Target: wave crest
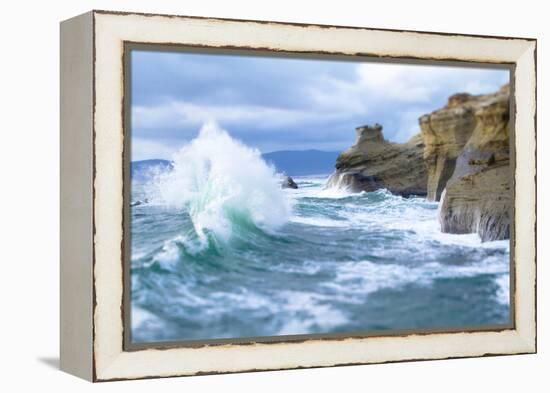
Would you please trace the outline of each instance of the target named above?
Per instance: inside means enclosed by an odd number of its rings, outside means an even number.
[[[218,241],[228,242],[235,233],[253,227],[270,232],[278,228],[287,221],[291,213],[291,203],[280,188],[280,180],[274,169],[263,161],[260,151],[251,148],[232,138],[228,133],[212,121],[202,127],[198,136],[180,149],[173,157],[173,169],[158,175],[153,181],[152,198],[155,202],[174,208],[181,209],[189,215],[196,234],[202,246],[207,247],[212,233]]]

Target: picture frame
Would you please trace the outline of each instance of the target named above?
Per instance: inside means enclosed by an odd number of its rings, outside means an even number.
[[[535,353],[536,346],[536,39],[501,37],[258,21],[99,11],[92,11],[61,23],[61,169],[60,346],[61,370],[91,381],[103,381],[362,364]],[[357,59],[388,63],[489,65],[511,69],[512,123],[511,152],[514,206],[511,235],[511,325],[495,329],[447,329],[443,331],[410,331],[375,334],[335,334],[270,338],[211,340],[163,345],[131,345],[127,323],[129,280],[127,259],[130,246],[128,232],[129,167],[128,138],[129,111],[126,107],[129,89],[128,52],[138,46],[176,50],[206,50],[286,56]]]

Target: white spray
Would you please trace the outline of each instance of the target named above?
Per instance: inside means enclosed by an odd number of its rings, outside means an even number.
[[[245,220],[264,230],[270,231],[276,229],[286,222],[291,213],[291,203],[280,188],[280,180],[274,169],[263,161],[258,150],[249,147],[234,139],[214,122],[208,122],[202,127],[198,136],[179,150],[173,157],[173,170],[158,176],[154,182],[154,186],[157,202],[173,207],[187,210],[192,220],[197,234],[202,241],[206,242],[206,231],[212,231],[219,240],[226,241],[231,238],[236,220]]]

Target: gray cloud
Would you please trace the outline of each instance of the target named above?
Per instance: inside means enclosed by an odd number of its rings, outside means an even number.
[[[478,94],[494,91],[508,81],[508,72],[503,70],[403,65],[281,58],[136,51],[132,56],[132,149],[133,159],[169,157],[171,153],[196,136],[202,124],[209,120],[215,120],[233,136],[265,152],[284,149],[314,149],[337,151],[347,148],[354,141],[354,128],[360,124],[377,122],[383,124],[386,138],[396,141],[405,141],[418,131],[417,117],[444,105],[448,96],[460,91]]]

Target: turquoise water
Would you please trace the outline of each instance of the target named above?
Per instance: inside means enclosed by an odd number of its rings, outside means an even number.
[[[421,198],[402,198],[381,190],[369,193],[349,194],[344,190],[324,189],[328,176],[295,177],[299,190],[280,190],[280,178],[259,157],[259,153],[224,138],[226,134],[214,133],[183,150],[175,160],[174,169],[132,183],[132,200],[145,202],[131,208],[132,255],[131,260],[131,327],[133,342],[152,342],[304,334],[476,326],[509,323],[509,241],[481,243],[476,235],[452,235],[440,233],[437,218],[437,204]],[[227,151],[214,155],[205,146],[220,145],[220,137]]]

